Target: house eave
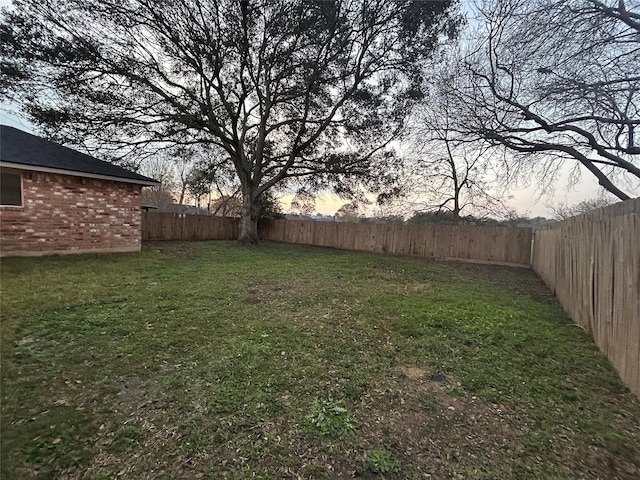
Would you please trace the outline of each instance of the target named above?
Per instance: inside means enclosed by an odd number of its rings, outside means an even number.
[[[72,170],[59,169],[55,168],[38,166],[2,161],[0,161],[0,167],[47,173],[67,175],[88,178],[112,181],[126,183],[136,184],[144,186],[157,186],[162,183],[155,180],[149,181],[113,176],[97,174]]]

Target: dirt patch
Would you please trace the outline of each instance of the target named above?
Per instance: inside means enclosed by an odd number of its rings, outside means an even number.
[[[265,280],[254,280],[247,286],[244,301],[246,304],[255,305],[265,304],[273,301],[280,296],[284,290],[283,286],[274,281],[269,282]]]
[[[397,293],[402,294],[412,294],[427,291],[432,289],[432,285],[423,283],[409,283],[405,284],[397,285]]]
[[[176,407],[168,401],[163,399],[161,386],[151,380],[144,380],[138,377],[131,377],[124,382],[120,391],[111,398],[106,399],[103,403],[110,405],[113,413],[111,422],[99,426],[98,435],[92,440],[98,452],[87,467],[77,472],[77,476],[71,475],[67,478],[87,478],[107,472],[114,474],[119,478],[187,478],[189,472],[195,470],[194,459],[184,454],[177,443],[183,435],[179,427],[167,413]],[[160,451],[164,459],[170,458],[171,461],[159,462],[157,456]],[[133,450],[138,452],[133,456],[128,453]]]
[[[414,366],[402,366],[398,368],[399,372],[406,377],[411,380],[417,380],[425,378],[427,374],[425,370],[421,368]]]
[[[396,468],[387,478],[421,477],[426,478],[455,478],[473,471],[480,472],[485,468],[492,471],[501,470],[502,466],[491,464],[492,453],[502,452],[497,458],[504,458],[504,450],[509,449],[512,441],[518,434],[504,419],[504,406],[486,403],[474,396],[455,397],[448,393],[455,381],[450,378],[440,381],[431,381],[429,372],[417,366],[401,366],[394,377],[365,396],[355,415],[362,421],[361,432],[372,442],[377,440],[382,448],[390,450],[395,458]],[[510,474],[508,467],[504,466],[506,477]]]
[[[290,278],[285,279],[265,278],[259,278],[253,279],[247,284],[245,292],[244,303],[251,305],[263,305],[274,302],[283,302],[283,297],[296,299],[304,299],[309,297],[316,293],[322,286],[322,282],[312,277],[301,275],[295,275]]]

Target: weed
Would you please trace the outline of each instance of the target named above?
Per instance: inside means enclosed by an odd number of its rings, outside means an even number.
[[[90,480],[113,480],[115,477],[105,473],[100,472],[95,474],[91,475]]]
[[[375,448],[368,451],[366,455],[366,462],[367,466],[372,472],[377,473],[384,474],[392,472],[395,468],[395,465],[392,459],[392,453],[388,450],[379,448]]]
[[[358,425],[357,420],[352,417],[342,403],[316,399],[312,403],[308,413],[305,418],[305,426],[307,432],[314,433],[323,436],[341,436],[351,434],[355,432]]]
[[[138,426],[129,424],[123,426],[116,432],[115,437],[111,444],[109,445],[108,450],[113,453],[121,453],[136,447],[145,437],[144,433]]]

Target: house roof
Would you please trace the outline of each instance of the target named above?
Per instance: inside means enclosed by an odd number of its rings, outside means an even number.
[[[52,142],[10,126],[0,125],[0,166],[86,177],[103,179],[151,186],[161,183],[153,179],[136,173],[111,163],[100,160],[67,147]]]

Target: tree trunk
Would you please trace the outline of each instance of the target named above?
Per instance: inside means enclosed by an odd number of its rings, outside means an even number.
[[[454,220],[456,224],[463,224],[462,219],[460,216],[460,210],[457,206],[452,212],[452,215]]]
[[[462,220],[460,216],[460,194],[462,187],[457,184],[457,178],[454,183],[454,204],[453,215],[454,219],[457,224],[462,224]],[[455,176],[455,171],[454,174]]]
[[[243,191],[241,213],[239,224],[239,231],[238,242],[242,245],[254,245],[258,244],[258,224],[259,208],[257,200],[254,193],[250,191]]]

